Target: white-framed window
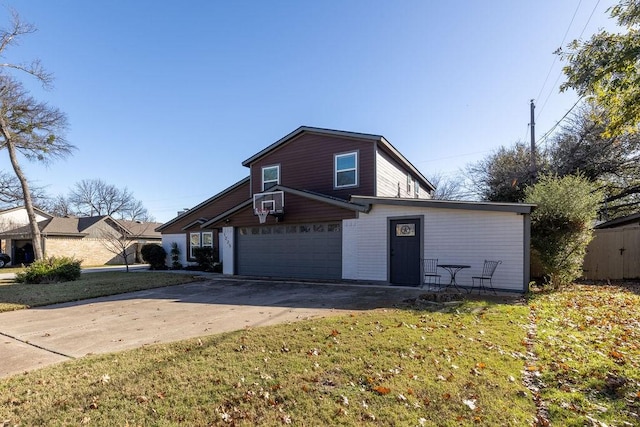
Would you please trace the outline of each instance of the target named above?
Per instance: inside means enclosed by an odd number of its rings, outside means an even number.
[[[414,180],[414,196],[415,198],[419,198],[420,196],[420,186],[417,180]]]
[[[280,165],[270,166],[262,167],[262,191],[266,191],[270,188],[276,185],[280,184]]]
[[[413,180],[410,174],[408,173],[407,172],[406,189],[407,194],[411,194],[411,187]]]
[[[201,239],[201,247],[208,247],[213,248],[213,232],[202,232]]]
[[[214,247],[213,236],[213,232],[209,231],[210,232],[196,232],[190,233],[190,237],[189,241],[190,245],[190,258],[195,258],[195,248],[203,248],[207,247],[212,248]]]
[[[190,233],[190,258],[194,258],[195,257],[195,253],[194,252],[195,248],[199,248],[201,245],[201,234],[199,233]]]
[[[358,152],[350,152],[352,153],[339,154],[335,155],[334,168],[334,186],[337,188],[358,186]]]

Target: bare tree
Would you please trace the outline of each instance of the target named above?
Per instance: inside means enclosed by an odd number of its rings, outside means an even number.
[[[74,216],[75,212],[72,210],[70,205],[67,199],[63,195],[59,195],[52,198],[50,197],[43,197],[36,203],[39,208],[54,216],[61,217]]]
[[[66,116],[60,111],[30,97],[20,82],[6,72],[11,71],[18,71],[33,77],[46,88],[50,87],[53,77],[43,69],[39,61],[35,60],[28,64],[0,63],[0,149],[6,148],[16,176],[20,183],[33,241],[35,259],[41,259],[43,255],[41,238],[28,181],[20,165],[18,154],[22,154],[29,160],[48,161],[56,157],[63,157],[69,154],[74,147],[66,142],[63,136],[67,125]],[[15,45],[20,38],[36,31],[34,26],[22,22],[17,13],[12,12],[12,21],[9,30],[0,29],[0,59],[4,59],[7,50],[10,46]]]
[[[468,194],[464,186],[464,179],[458,176],[454,176],[453,178],[446,178],[442,173],[435,173],[429,176],[429,180],[436,188],[433,194],[433,199],[444,200],[464,200],[468,198]]]
[[[519,142],[509,148],[501,147],[496,151],[482,160],[468,165],[466,169],[467,178],[470,184],[470,189],[482,200],[496,202],[518,202],[524,199],[524,191],[526,187],[532,184],[533,180],[530,170],[530,150],[526,143]],[[536,153],[536,163],[538,167],[538,172],[546,171],[548,167],[547,159],[540,153]]]
[[[69,194],[68,201],[75,210],[78,215],[86,216],[105,215],[113,216],[119,219],[149,221],[151,218],[141,202],[135,199],[130,191],[126,187],[121,190],[113,185],[106,183],[100,179],[92,179],[79,181]]]
[[[112,227],[106,227],[100,230],[101,244],[111,253],[122,258],[128,273],[131,257],[135,263],[137,251],[137,242],[144,234],[148,232],[152,224],[139,222],[122,220],[117,221],[112,218],[108,217],[104,221]]]
[[[23,200],[22,189],[20,182],[15,175],[2,171],[0,173],[0,204],[10,207],[14,207],[18,204],[22,204]]]

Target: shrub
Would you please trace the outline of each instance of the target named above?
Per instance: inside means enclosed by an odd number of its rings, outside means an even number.
[[[172,269],[176,270],[177,269],[182,269],[183,267],[179,260],[180,254],[180,249],[177,243],[174,241],[171,245],[170,255],[172,262]]]
[[[194,248],[194,255],[195,259],[198,264],[200,270],[205,271],[214,271],[217,260],[218,254],[217,249],[209,247],[202,247],[198,248]]]
[[[592,224],[596,218],[599,204],[602,199],[602,193],[595,190],[595,186],[580,176],[567,175],[561,178],[554,176],[542,176],[538,183],[526,189],[526,202],[537,204],[537,208],[531,214],[531,246],[543,270],[545,280],[553,289],[569,284],[582,275],[582,267],[587,246],[592,238]]]
[[[166,258],[167,254],[163,247],[159,245],[150,243],[142,246],[141,250],[141,254],[144,261],[150,264],[150,270],[162,270],[166,269]]]
[[[45,259],[35,261],[23,271],[16,273],[15,280],[20,283],[38,284],[39,283],[54,283],[70,281],[74,281],[80,278],[81,272],[81,261],[66,257],[50,257]]]

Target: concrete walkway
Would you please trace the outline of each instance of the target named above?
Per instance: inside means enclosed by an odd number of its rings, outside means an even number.
[[[227,278],[220,276],[213,276],[206,281],[187,284],[12,312],[0,313],[0,378],[92,354],[114,352],[157,343],[163,343],[228,331],[375,308],[392,307],[409,298],[414,298],[425,291],[415,288],[383,286],[327,284],[299,282],[275,282]]]

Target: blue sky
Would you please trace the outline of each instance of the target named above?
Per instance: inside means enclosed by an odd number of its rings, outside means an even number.
[[[37,57],[56,78],[54,90],[46,92],[25,77],[21,78],[37,98],[61,109],[69,116],[68,141],[78,148],[73,155],[48,166],[23,162],[29,178],[53,195],[64,194],[79,180],[99,178],[118,187],[128,187],[159,222],[169,221],[182,208],[192,207],[249,174],[241,162],[302,125],[383,135],[428,177],[438,173],[450,178],[471,162],[480,160],[501,146],[529,140],[529,100],[536,99],[536,131],[538,138],[551,128],[578,99],[573,92],[559,94],[562,64],[551,52],[578,37],[587,38],[599,28],[614,26],[606,11],[612,0],[466,1],[160,1],[0,0],[0,27],[8,27],[8,6],[39,29],[9,51],[6,59],[19,63]],[[11,171],[7,155],[0,153],[0,169]]]

